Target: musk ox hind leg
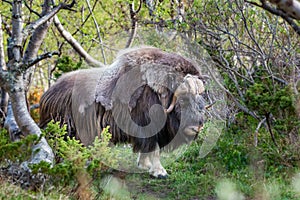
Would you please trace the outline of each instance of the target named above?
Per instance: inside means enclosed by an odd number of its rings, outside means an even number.
[[[154,177],[163,179],[168,177],[168,175],[166,171],[162,165],[161,166],[160,157],[160,149],[158,144],[157,143],[155,150],[151,152],[147,153],[139,153],[138,160],[138,166],[139,168],[149,170],[150,175]]]

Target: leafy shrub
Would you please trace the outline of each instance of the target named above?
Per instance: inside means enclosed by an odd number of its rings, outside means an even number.
[[[62,74],[68,72],[80,69],[82,66],[82,61],[78,62],[79,63],[74,62],[70,56],[63,56],[57,60],[56,71],[55,69],[54,75],[55,79],[59,78]]]
[[[55,179],[55,183],[68,184],[66,183],[72,182],[78,173],[86,173],[92,175],[96,171],[102,170],[107,168],[107,166],[116,166],[116,161],[110,147],[108,147],[111,135],[108,131],[109,127],[105,128],[100,135],[100,138],[96,137],[92,145],[87,147],[82,145],[79,140],[66,136],[66,125],[60,128],[59,123],[50,122],[47,127],[43,132],[46,136],[48,142],[54,152],[56,160],[56,164],[52,168],[47,166],[43,163],[40,165],[34,165],[33,168],[35,172],[42,170],[44,173],[48,173]]]
[[[35,135],[29,135],[18,141],[12,142],[11,141],[9,137],[9,135],[6,129],[1,129],[0,132],[0,164],[2,163],[3,164],[7,161],[15,162],[17,163],[21,163],[29,159],[32,153],[32,146],[38,142],[39,138]]]
[[[37,164],[30,165],[33,174],[41,173],[47,176],[48,184],[55,186],[58,188],[69,188],[69,192],[74,190],[77,197],[83,199],[89,199],[95,195],[92,189],[92,178],[94,175],[98,176],[109,167],[114,167],[117,163],[114,155],[109,147],[108,147],[111,135],[108,131],[109,127],[105,128],[100,135],[100,138],[96,137],[93,145],[87,147],[82,145],[79,141],[74,138],[67,137],[66,126],[60,128],[59,124],[50,122],[45,130],[41,130],[45,136],[55,155],[55,162],[53,166],[46,162],[41,162]],[[21,139],[20,141],[12,142],[10,141],[9,136],[6,130],[2,129],[0,132],[0,164],[2,165],[7,161],[20,163],[29,159],[32,152],[31,147],[40,139],[35,135],[30,135]]]

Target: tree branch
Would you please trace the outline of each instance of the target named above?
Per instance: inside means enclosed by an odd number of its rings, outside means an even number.
[[[24,1],[25,6],[29,11],[33,13],[39,17],[41,17],[41,15],[39,13],[32,9],[31,8],[27,3],[28,2]]]
[[[268,112],[265,116],[268,130],[270,134],[271,138],[273,142],[276,147],[278,146],[275,139],[272,129],[270,121],[270,118],[271,114],[269,113]]]
[[[265,1],[261,0],[261,5],[255,2],[250,1],[246,0],[247,1],[244,1],[248,3],[264,9],[275,15],[282,17],[294,30],[299,36],[300,34],[300,27],[296,24],[292,18],[290,18],[291,16],[282,11],[272,7],[265,3]]]
[[[7,3],[11,5],[12,5],[12,2],[7,0],[3,0],[3,2]]]
[[[297,20],[300,20],[300,2],[296,0],[280,0],[282,1],[274,0],[269,0],[270,2],[274,4],[281,10],[285,12],[288,16]],[[265,4],[265,0],[259,0],[264,4]]]
[[[136,16],[139,11],[140,11],[142,3],[142,1],[140,1],[138,9],[135,12],[134,7],[134,2],[130,3],[129,5],[131,21],[131,31],[129,39],[128,39],[125,47],[127,48],[131,47],[132,44],[136,35],[137,29],[137,21]]]
[[[22,56],[21,54],[22,50],[22,43],[24,38],[22,32],[23,27],[22,12],[21,13],[22,7],[22,1],[16,0],[14,0],[12,4],[12,39],[9,45],[9,47],[11,50],[13,58],[11,59],[15,62],[11,62],[11,64],[7,66],[10,70],[15,71],[17,71],[19,66],[18,64],[21,62]]]
[[[267,118],[265,118],[261,120],[258,125],[255,131],[254,136],[254,146],[257,147],[258,143],[258,134],[259,130],[263,123],[265,123],[266,119]]]
[[[210,75],[212,78],[217,84],[227,95],[231,97],[231,98],[238,108],[242,110],[244,112],[250,115],[256,119],[260,119],[259,118],[255,113],[250,110],[245,106],[241,104],[229,90],[222,85],[219,81],[214,75],[214,74],[208,66],[207,69],[209,71]],[[211,66],[210,64],[209,66]]]
[[[42,54],[36,57],[35,59],[31,60],[30,60],[27,62],[25,63],[24,61],[23,68],[21,69],[25,70],[31,67],[41,61],[45,59],[53,57],[55,55],[60,55],[60,52],[56,51],[52,51],[54,52],[48,52],[44,54]]]
[[[104,64],[107,64],[106,58],[103,46],[103,43],[99,27],[97,22],[94,16],[93,11],[90,4],[89,0],[86,0],[87,5],[91,16],[92,16],[93,21],[96,28],[98,37],[100,42],[101,52],[103,59]]]
[[[51,13],[53,13],[53,9],[51,12],[52,5],[52,1],[50,0],[45,0],[43,6],[42,12],[39,16],[44,19],[48,18],[49,19],[43,22],[45,23],[40,23],[44,20],[39,21],[38,19],[35,23],[32,24],[36,24],[35,28],[32,28],[34,31],[30,39],[23,57],[23,61],[22,66],[20,66],[21,70],[26,71],[26,74],[24,75],[25,83],[25,87],[27,91],[32,79],[32,75],[34,71],[34,67],[32,67],[35,63],[31,61],[33,61],[37,59],[35,58],[42,43],[52,22]]]
[[[106,66],[102,63],[98,61],[89,55],[76,40],[69,32],[65,30],[58,18],[56,15],[54,18],[54,23],[56,27],[60,33],[64,38],[76,51],[81,57],[83,57],[88,64],[95,67],[102,67]]]
[[[24,39],[25,38],[29,35],[41,25],[48,21],[50,19],[54,16],[62,9],[67,9],[71,8],[74,4],[75,1],[74,1],[70,4],[66,4],[62,3],[52,9],[50,13],[49,11],[46,15],[45,12],[43,16],[36,21],[33,23],[32,23],[24,29],[23,30]],[[46,6],[46,11],[49,6],[50,8],[50,3],[53,1],[46,1],[47,3],[43,4]]]

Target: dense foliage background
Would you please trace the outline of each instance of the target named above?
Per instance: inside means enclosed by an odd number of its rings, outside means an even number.
[[[91,198],[98,199],[231,199],[300,199],[300,174],[299,170],[300,152],[299,134],[300,130],[300,96],[300,52],[299,37],[289,24],[281,18],[242,0],[171,1],[87,0],[76,2],[72,9],[59,12],[58,16],[65,29],[96,59],[106,64],[112,63],[118,52],[126,47],[149,45],[161,48],[168,51],[178,52],[197,61],[204,57],[212,63],[213,71],[221,74],[216,80],[226,97],[228,107],[219,116],[227,123],[217,143],[206,157],[199,157],[199,150],[207,130],[175,161],[166,166],[170,176],[167,180],[157,180],[149,178],[147,174],[128,174],[114,171],[101,165],[85,171],[83,162],[90,158],[93,149],[84,149],[74,141],[67,141],[70,153],[82,152],[77,160],[67,158],[61,133],[55,140],[62,142],[53,147],[57,156],[65,160],[51,171],[48,166],[38,166],[45,170],[50,181],[34,188],[23,190],[16,186],[11,186],[8,182],[17,182],[4,175],[0,175],[0,198],[53,199]],[[28,97],[31,105],[36,104],[42,94],[62,73],[88,67],[72,47],[60,35],[52,25],[40,49],[40,53],[59,52],[54,56],[36,64],[33,82],[31,83]],[[6,132],[2,129],[0,140],[0,160],[3,166],[7,165],[7,159],[19,161],[27,158],[24,143],[28,146],[38,138],[30,138],[20,143],[11,143]],[[24,1],[25,5],[24,22],[29,23],[38,17],[36,13],[40,13],[41,1]],[[9,31],[11,18],[10,7],[8,1],[1,1],[0,7],[3,23],[3,29]],[[37,122],[39,117],[36,109],[30,113]],[[61,130],[53,125],[51,132],[60,133]],[[112,156],[108,153],[100,156],[106,159]],[[108,147],[100,146],[104,152],[109,151]],[[87,173],[91,177],[87,180],[83,180]],[[79,167],[74,169],[75,163]]]

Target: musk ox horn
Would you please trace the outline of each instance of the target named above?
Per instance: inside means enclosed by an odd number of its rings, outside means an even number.
[[[170,113],[174,109],[178,96],[187,94],[188,93],[194,95],[203,93],[205,90],[204,85],[202,80],[201,80],[196,76],[195,76],[188,74],[184,79],[183,81],[175,91],[170,105],[165,111],[166,113]]]
[[[176,93],[174,93],[171,104],[170,105],[165,111],[166,113],[170,113],[174,108],[177,98],[175,94]]]

